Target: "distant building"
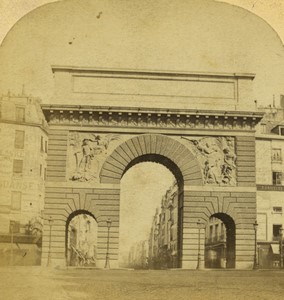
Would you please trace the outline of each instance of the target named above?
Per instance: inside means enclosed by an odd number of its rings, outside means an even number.
[[[141,241],[137,242],[133,245],[132,246],[129,252],[128,262],[128,266],[132,268],[139,269],[144,269],[148,268],[148,264],[149,248],[148,240],[143,240],[145,241]]]
[[[256,136],[256,172],[257,194],[257,220],[259,225],[257,230],[258,250],[259,265],[264,268],[271,267],[278,267],[279,261],[279,248],[280,230],[284,225],[284,217],[283,213],[284,203],[284,155],[284,98],[282,95],[279,107],[272,106],[259,108],[259,110],[265,112],[265,115],[261,122],[258,126],[258,130]]]
[[[149,237],[149,267],[152,268],[153,268],[155,258],[158,257],[159,241],[158,237],[159,235],[159,227],[160,217],[159,208],[157,208],[154,216],[152,220],[152,224]]]
[[[68,250],[67,265],[96,265],[97,241],[97,223],[93,217],[83,214],[79,214],[70,221],[68,228]]]
[[[226,227],[224,223],[218,218],[213,217],[209,219],[209,223],[206,227],[205,236],[206,237],[205,242],[205,268],[226,268],[227,247],[226,246]]]
[[[8,95],[0,98],[0,167],[1,171],[0,176],[0,237],[1,241],[0,248],[7,254],[12,252],[6,250],[10,241],[10,234],[13,233],[14,243],[19,245],[18,249],[14,244],[15,259],[13,257],[13,264],[18,264],[27,263],[28,259],[26,253],[23,249],[28,247],[27,244],[37,242],[42,229],[42,214],[44,207],[44,182],[46,174],[46,163],[48,142],[47,125],[38,99],[33,98],[26,96],[12,96]],[[22,254],[25,259],[20,259]]]
[[[158,208],[153,219],[152,225],[149,237],[149,263],[150,267],[154,268],[167,267],[174,268],[178,267],[178,256],[179,254],[177,250],[178,248],[178,186],[176,180],[171,187],[167,190],[166,194],[162,197],[160,211]]]

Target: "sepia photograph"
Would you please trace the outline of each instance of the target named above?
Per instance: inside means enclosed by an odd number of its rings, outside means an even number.
[[[0,0],[0,299],[11,300],[165,300],[259,300],[282,299],[284,291],[284,159],[284,33],[284,0],[15,0]]]

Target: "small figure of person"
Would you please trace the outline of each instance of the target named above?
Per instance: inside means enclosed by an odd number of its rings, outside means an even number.
[[[223,151],[224,155],[224,163],[222,167],[223,182],[225,183],[229,183],[231,181],[232,177],[233,170],[236,168],[235,162],[236,160],[236,156],[229,148],[225,148]]]
[[[84,139],[83,141],[82,148],[83,156],[80,162],[79,168],[80,166],[80,169],[83,165],[83,169],[86,173],[88,167],[89,170],[91,167],[91,158],[93,154],[92,155],[92,150],[93,150],[89,143],[91,141],[88,139]]]

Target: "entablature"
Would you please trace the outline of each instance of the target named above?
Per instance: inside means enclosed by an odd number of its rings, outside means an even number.
[[[263,113],[230,111],[196,110],[174,110],[152,109],[136,109],[128,107],[114,108],[110,107],[84,106],[75,106],[67,105],[63,106],[57,105],[43,105],[42,108],[47,121],[51,125],[69,125],[112,127],[168,128],[187,129],[193,128],[198,129],[209,129],[254,130],[255,126],[263,117]]]

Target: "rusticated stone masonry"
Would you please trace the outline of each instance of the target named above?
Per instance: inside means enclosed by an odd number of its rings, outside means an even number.
[[[235,268],[248,268],[252,266],[254,249],[254,234],[253,225],[256,215],[255,170],[255,158],[254,133],[234,136],[234,131],[229,132],[234,141],[234,161],[236,168],[236,178],[234,186],[206,185],[204,178],[204,169],[182,136],[190,137],[190,131],[176,135],[151,133],[139,134],[130,133],[109,153],[101,164],[97,182],[85,182],[71,181],[67,175],[68,163],[68,142],[69,130],[67,125],[58,126],[54,125],[49,131],[49,141],[45,203],[45,216],[42,263],[46,264],[49,253],[53,264],[65,264],[66,252],[67,231],[66,227],[71,216],[81,213],[91,214],[98,221],[98,266],[103,266],[105,259],[107,243],[107,231],[106,220],[110,217],[113,221],[110,236],[110,255],[112,267],[118,267],[119,228],[120,181],[126,171],[137,163],[145,161],[157,162],[167,167],[176,176],[179,183],[180,195],[180,217],[179,235],[181,239],[179,252],[182,268],[197,268],[198,234],[197,221],[201,220],[203,228],[201,232],[201,249],[204,249],[204,228],[212,215],[221,216],[234,230],[232,246],[234,263]],[[85,127],[83,126],[79,129],[83,132]],[[207,131],[206,136],[210,136],[210,131]],[[52,217],[52,224],[47,220]],[[48,237],[51,229],[51,239]]]

